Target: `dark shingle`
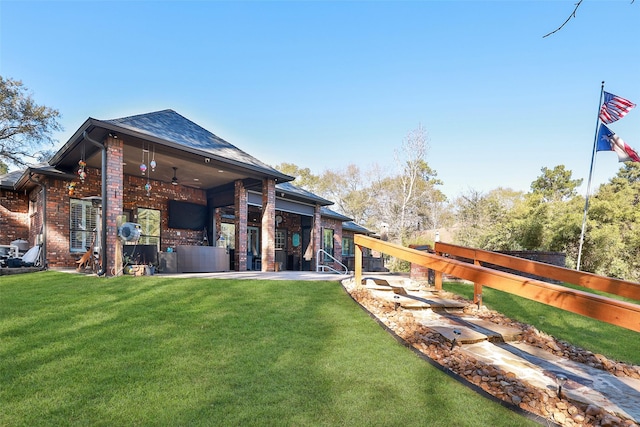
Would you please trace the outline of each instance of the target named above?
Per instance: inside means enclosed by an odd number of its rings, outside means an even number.
[[[281,173],[221,138],[184,117],[173,110],[169,109],[161,111],[102,121],[142,134],[161,139],[165,141],[208,153],[213,157],[217,157],[256,167],[280,175]]]

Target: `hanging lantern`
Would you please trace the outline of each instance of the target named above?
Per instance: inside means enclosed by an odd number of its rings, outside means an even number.
[[[86,162],[82,159],[78,162],[79,166],[77,173],[82,183],[85,179],[87,175],[86,174],[85,167],[86,169]]]
[[[147,195],[149,195],[151,188],[152,188],[149,182],[147,182],[144,187],[145,191],[146,189]]]
[[[152,158],[150,162],[150,166],[152,170],[152,172],[155,172],[155,169],[157,165],[155,159],[155,146],[153,146],[153,151]]]
[[[147,169],[147,168],[146,164],[142,163],[140,166],[140,170],[142,175],[145,175],[145,173]]]

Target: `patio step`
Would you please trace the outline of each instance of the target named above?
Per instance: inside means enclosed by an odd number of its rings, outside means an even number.
[[[461,344],[470,344],[484,341],[488,341],[494,343],[500,343],[517,341],[521,335],[521,331],[516,328],[496,324],[490,321],[447,313],[441,314],[437,312],[432,312],[422,311],[413,313],[414,317],[419,324],[428,328],[439,334],[452,343]]]

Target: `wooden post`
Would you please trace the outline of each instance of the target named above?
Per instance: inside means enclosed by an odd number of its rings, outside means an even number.
[[[482,284],[474,282],[474,297],[473,301],[477,306],[479,310],[482,306]],[[476,259],[474,259],[474,265],[481,266],[480,262]]]
[[[442,290],[442,288],[443,276],[442,271],[437,270],[433,270],[435,271],[434,285],[436,290]],[[436,252],[436,255],[441,256],[442,256],[442,252]]]
[[[357,286],[361,286],[362,276],[362,258],[363,254],[361,246],[355,244],[354,273],[354,279]]]

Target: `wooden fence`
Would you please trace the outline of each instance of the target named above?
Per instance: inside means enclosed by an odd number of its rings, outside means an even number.
[[[640,305],[614,299],[497,270],[480,265],[484,263],[501,266],[540,276],[554,275],[555,279],[636,299],[639,295],[638,284],[577,272],[573,275],[568,274],[570,270],[522,259],[500,254],[452,245],[436,244],[436,254],[424,252],[361,235],[356,235],[354,239],[355,246],[355,283],[362,283],[362,248],[364,247],[435,270],[435,285],[437,289],[442,289],[442,275],[444,274],[474,282],[474,301],[481,303],[482,287],[485,286],[502,291],[639,332],[640,332]],[[445,256],[444,254],[469,259],[472,263],[462,261]]]

